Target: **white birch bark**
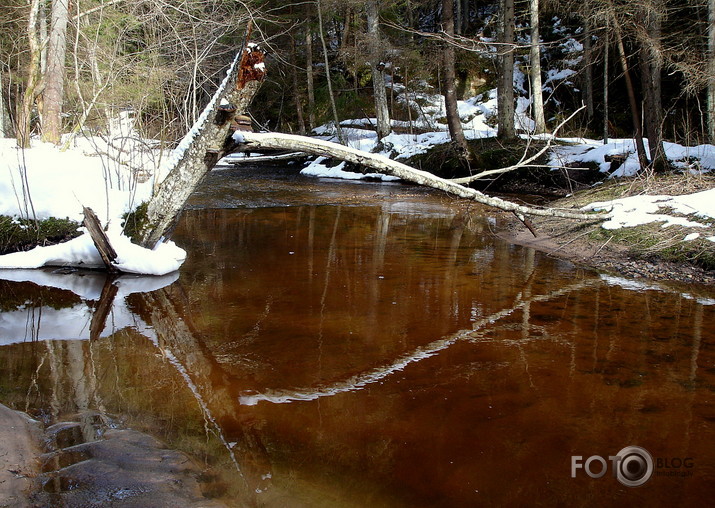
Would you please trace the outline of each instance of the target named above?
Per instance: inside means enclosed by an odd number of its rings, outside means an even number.
[[[178,146],[171,158],[170,172],[162,182],[156,193],[147,204],[146,213],[146,225],[139,231],[135,240],[145,248],[154,248],[166,233],[171,230],[190,195],[224,153],[224,144],[229,135],[230,121],[216,122],[216,114],[220,104],[226,102],[235,107],[237,112],[244,112],[260,86],[261,81],[249,81],[242,87],[237,87],[238,74],[241,69],[243,50],[235,59],[223,83],[191,130]]]
[[[68,0],[52,0],[52,7],[50,34],[47,52],[47,70],[45,76],[45,86],[42,117],[42,140],[56,144],[60,143],[62,131],[62,123],[61,116],[64,94],[65,61],[66,49],[66,32],[68,20]]]
[[[384,72],[384,66],[382,65],[378,54],[372,54],[370,63],[372,76],[377,126],[377,134],[378,142],[390,134],[391,130],[389,110],[388,106]],[[380,46],[380,37],[378,21],[378,6],[376,0],[367,2],[366,7],[368,33],[371,37],[371,42],[374,50],[378,50]]]
[[[545,133],[546,129],[543,98],[542,88],[543,88],[542,82],[540,60],[541,56],[540,47],[539,6],[539,0],[530,0],[531,39],[530,52],[530,61],[531,67],[530,71],[532,94],[532,112],[534,117],[535,125],[534,134],[540,134]]]
[[[239,150],[250,151],[258,149],[276,149],[300,151],[317,155],[331,157],[367,167],[380,173],[397,177],[403,180],[444,191],[459,197],[472,200],[489,206],[523,215],[546,216],[586,220],[599,220],[598,216],[574,211],[545,208],[535,208],[517,204],[495,197],[487,196],[479,191],[439,177],[431,173],[416,169],[378,154],[370,153],[335,143],[318,139],[281,133],[269,133],[237,132],[234,138]]]

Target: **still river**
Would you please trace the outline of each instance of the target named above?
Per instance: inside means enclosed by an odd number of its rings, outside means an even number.
[[[715,496],[715,291],[710,287],[670,287],[605,276],[496,238],[492,211],[451,199],[439,193],[393,183],[351,183],[300,177],[290,170],[215,170],[192,200],[172,238],[189,253],[180,273],[161,278],[124,278],[108,282],[100,274],[64,274],[47,271],[2,273],[0,284],[0,401],[48,423],[88,413],[155,435],[171,447],[190,453],[204,469],[204,493],[231,506],[337,506],[625,505],[630,504],[707,505]],[[614,477],[612,457],[628,446],[640,446],[652,455],[653,470],[646,484],[630,488]]]

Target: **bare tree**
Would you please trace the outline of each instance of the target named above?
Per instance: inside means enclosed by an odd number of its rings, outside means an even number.
[[[9,115],[5,98],[5,90],[4,85],[5,81],[4,76],[5,76],[4,65],[0,63],[0,137],[12,137],[12,123]]]
[[[447,123],[451,139],[461,156],[466,156],[470,153],[467,142],[465,138],[457,106],[455,62],[455,50],[453,44],[447,44],[442,51],[442,74],[443,82],[442,91],[445,101]],[[442,29],[448,39],[454,39],[454,0],[442,0]]]
[[[711,143],[715,143],[715,0],[708,0],[708,26],[707,37],[708,41],[707,46],[707,121],[708,137]]]
[[[530,21],[531,25],[530,34],[531,39],[530,52],[530,74],[531,82],[532,112],[535,123],[534,134],[541,134],[546,132],[546,127],[542,89],[541,66],[541,50],[539,20],[539,0],[530,0]]]
[[[62,130],[62,109],[64,94],[66,38],[68,19],[68,0],[52,0],[51,23],[47,52],[47,68],[45,74],[45,86],[43,100],[42,123],[42,137],[43,141],[59,144],[61,140]]]
[[[662,20],[665,13],[662,0],[652,0],[648,2],[639,4],[642,11],[638,19],[643,25],[640,35],[640,60],[642,87],[644,101],[643,114],[646,132],[649,142],[649,149],[651,164],[656,170],[662,170],[667,166],[663,144],[662,128],[663,120],[662,91],[663,48],[661,40],[662,34]]]
[[[308,106],[308,126],[311,131],[316,126],[315,109],[315,96],[314,87],[313,64],[313,56],[312,43],[313,35],[309,24],[306,28],[305,40],[306,52],[306,82]]]
[[[341,127],[335,99],[335,95],[333,91],[328,50],[324,31],[322,10],[323,11],[321,0],[316,0],[319,26],[319,35],[323,52],[326,76],[330,103],[338,139],[341,144],[347,144],[347,141],[344,135]]]
[[[498,137],[503,140],[510,140],[516,137],[514,122],[514,90],[513,86],[514,72],[515,19],[514,0],[501,0],[501,8],[499,36],[500,47],[499,66],[499,75],[497,84],[498,132]]]
[[[32,0],[30,4],[29,13],[27,24],[27,32],[29,51],[29,55],[27,67],[27,78],[23,95],[22,100],[18,105],[16,134],[18,145],[22,148],[30,148],[30,142],[32,114],[36,99],[41,91],[40,74],[41,46],[38,31],[40,0]]]
[[[367,30],[372,51],[370,51],[370,64],[372,76],[375,107],[376,113],[377,132],[378,144],[382,144],[382,139],[390,134],[391,130],[389,109],[388,106],[384,72],[385,66],[380,57],[381,39],[378,21],[378,4],[377,0],[371,0],[366,2]]]

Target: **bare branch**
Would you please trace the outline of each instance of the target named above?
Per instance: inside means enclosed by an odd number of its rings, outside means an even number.
[[[567,118],[558,125],[551,136],[549,137],[545,146],[535,154],[527,159],[525,151],[521,159],[517,164],[503,168],[485,171],[468,177],[453,179],[450,181],[460,184],[465,184],[494,175],[506,173],[524,167],[537,167],[531,164],[549,150],[559,130],[575,116],[580,112],[585,109],[586,105],[582,105]],[[543,165],[536,165],[539,167],[543,167]]]

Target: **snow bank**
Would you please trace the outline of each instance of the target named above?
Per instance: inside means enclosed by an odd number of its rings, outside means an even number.
[[[24,269],[39,268],[45,266],[67,266],[81,268],[103,268],[104,264],[89,235],[86,231],[83,235],[69,241],[55,245],[43,247],[38,247],[26,252],[17,252],[0,256],[0,269]],[[153,250],[146,249],[134,244],[117,230],[111,230],[106,234],[118,255],[115,265],[121,272],[150,275],[164,275],[178,270],[185,259],[187,253],[172,242],[166,242],[159,245]]]
[[[69,291],[80,297],[83,301],[63,308],[52,306],[35,307],[27,305],[0,314],[0,346],[38,340],[90,340],[92,318],[95,314],[94,305],[89,301],[98,301],[107,280],[106,275],[100,273],[62,274],[41,270],[0,270],[0,279],[18,282],[31,282],[38,285]],[[125,328],[133,328],[149,338],[154,337],[154,332],[142,319],[131,311],[126,303],[126,296],[131,294],[158,290],[175,282],[178,277],[178,272],[161,277],[143,277],[124,275],[113,281],[118,290],[112,302],[110,317],[105,324],[105,328],[99,332],[99,337],[105,337]]]
[[[707,228],[713,224],[707,220],[715,218],[715,189],[708,190],[688,195],[675,196],[659,195],[647,195],[635,196],[608,201],[591,203],[582,209],[586,211],[596,211],[605,210],[609,212],[609,219],[602,224],[602,228],[611,230],[647,224],[654,222],[662,222],[663,228],[675,225],[694,228]],[[690,215],[705,219],[706,223],[696,222],[686,217]],[[686,240],[692,240],[700,236],[687,235]],[[708,240],[715,241],[715,237],[709,237]],[[666,210],[670,213],[661,213],[662,209]]]
[[[43,219],[51,217],[68,218],[79,222],[83,219],[82,206],[91,207],[103,223],[110,226],[108,236],[118,254],[116,266],[123,272],[152,275],[163,275],[179,269],[186,256],[185,252],[169,241],[152,251],[133,244],[120,232],[121,215],[134,209],[136,205],[150,198],[154,182],[149,179],[140,183],[136,174],[121,165],[111,166],[109,159],[97,155],[98,139],[79,139],[77,147],[63,152],[56,146],[33,140],[32,149],[18,149],[13,139],[0,139],[0,214],[19,217]],[[46,266],[66,266],[96,268],[105,266],[87,233],[75,239],[61,244],[0,256],[0,269],[35,268]]]
[[[365,174],[345,171],[344,168],[347,163],[343,162],[333,167],[328,167],[325,163],[327,159],[324,157],[320,157],[301,170],[301,174],[318,177],[356,180],[363,179],[378,179],[384,181],[390,181],[399,180],[399,178],[387,175],[376,173]]]

